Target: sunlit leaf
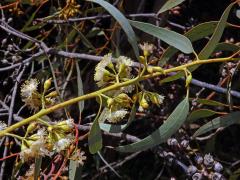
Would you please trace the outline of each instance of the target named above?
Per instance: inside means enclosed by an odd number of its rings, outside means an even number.
[[[218,21],[212,21],[204,23],[203,23],[196,26],[191,29],[186,33],[184,35],[192,42],[194,42],[210,35],[213,33],[218,23]],[[173,57],[173,55],[177,53],[178,51],[179,50],[175,48],[171,46],[167,48],[162,55],[159,61],[159,64],[157,65],[161,66],[165,65],[167,61]]]
[[[136,21],[134,21],[130,20],[131,25],[132,25],[136,28],[153,36],[160,39],[170,45],[178,49],[183,52],[188,54],[193,52],[194,51],[191,43],[189,39],[186,37],[173,31],[163,28],[156,26],[152,24]]]
[[[138,142],[131,144],[117,147],[116,150],[122,152],[133,152],[145,150],[162,143],[164,142],[169,138],[179,129],[186,119],[189,111],[189,101],[187,96],[175,109],[164,123],[155,131],[150,135]]]

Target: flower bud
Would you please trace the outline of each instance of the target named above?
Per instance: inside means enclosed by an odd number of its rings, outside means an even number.
[[[74,123],[73,119],[69,119],[67,120],[58,122],[57,124],[52,127],[63,130],[64,132],[68,132],[71,131],[74,127]]]
[[[156,66],[151,68],[154,70],[152,71],[156,72],[160,72],[164,74],[164,71],[162,67]]]
[[[196,155],[194,158],[195,162],[199,165],[201,165],[203,161],[203,157],[199,155]]]
[[[145,98],[142,98],[141,102],[140,100],[140,106],[145,109],[146,109],[150,106],[149,105]]]
[[[58,96],[58,95],[57,91],[53,91],[51,92],[47,95],[44,97],[49,98],[50,97],[54,97]]]
[[[207,168],[211,168],[214,164],[214,160],[212,156],[213,155],[207,154],[204,156],[204,164]]]
[[[36,122],[32,122],[34,123],[29,124],[27,128],[27,133],[30,133],[34,131],[34,129],[35,131],[37,127],[37,123]]]
[[[178,144],[178,143],[177,139],[173,138],[169,138],[167,141],[167,144],[170,146],[177,146]]]
[[[192,165],[189,166],[187,171],[189,175],[192,175],[197,172],[197,170],[196,166]]]
[[[192,180],[201,180],[203,176],[202,175],[201,173],[196,173],[192,176]]]
[[[140,63],[145,64],[146,62],[145,58],[143,56],[139,56],[139,59]]]
[[[107,105],[109,109],[113,104],[114,102],[114,99],[112,98],[108,98],[107,101]]]
[[[214,164],[214,171],[217,172],[221,172],[223,169],[223,167],[221,163],[217,162]]]
[[[145,57],[146,55],[146,57],[150,55],[149,51],[148,50],[144,50],[143,53]]]
[[[186,79],[186,82],[185,87],[188,87],[192,80],[192,74],[189,74]]]
[[[53,78],[51,78],[47,79],[44,83],[44,91],[46,91],[51,87],[52,79]]]
[[[147,71],[150,73],[153,73],[153,67],[147,67]]]

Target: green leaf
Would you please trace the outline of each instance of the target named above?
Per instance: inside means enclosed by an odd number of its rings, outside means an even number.
[[[186,33],[183,35],[186,36],[192,42],[194,42],[210,35],[213,33],[218,23],[218,21],[211,21],[209,22],[203,23],[196,26],[191,29]],[[159,61],[159,64],[157,65],[161,66],[165,65],[167,61],[173,57],[173,55],[177,53],[178,51],[179,50],[175,48],[171,46],[164,51],[164,52]]]
[[[83,85],[82,81],[81,74],[78,62],[76,61],[77,78],[77,82],[78,96],[80,96],[84,95],[83,89]],[[79,101],[78,104],[79,109],[79,113],[81,113],[83,111],[84,107],[84,101]]]
[[[212,100],[198,98],[196,101],[198,103],[211,106],[226,106],[226,105],[220,102]]]
[[[38,180],[39,175],[40,173],[42,162],[42,157],[37,157],[39,158],[35,158],[35,162],[34,173],[34,180]]]
[[[136,28],[151,35],[160,39],[170,45],[174,47],[187,54],[191,53],[194,51],[191,43],[189,39],[186,37],[173,31],[153,25],[148,23],[144,23],[142,22],[129,20],[132,25]]]
[[[223,51],[228,51],[234,53],[238,51],[239,49],[240,51],[240,46],[234,44],[223,42],[221,43],[219,43],[216,47],[214,51],[214,52]]]
[[[83,179],[81,178],[82,172],[82,166],[80,166],[78,162],[73,160],[70,160],[69,167],[69,180],[79,180]]]
[[[235,3],[231,3],[225,10],[220,20],[217,25],[213,34],[210,39],[206,45],[198,55],[199,59],[205,60],[203,59],[208,59],[209,57],[214,51],[216,47],[222,36],[224,30],[227,25],[227,22],[228,16],[232,7]],[[175,80],[181,78],[183,73],[179,72],[181,73],[178,73],[172,77],[171,78]],[[192,72],[197,69],[200,65],[195,65],[187,69],[190,70],[188,71]],[[168,79],[168,80],[163,79],[163,80],[159,82],[163,83],[165,82],[169,82],[172,81]]]
[[[189,111],[189,101],[187,96],[175,109],[164,123],[155,131],[150,135],[138,142],[129,145],[121,146],[117,147],[116,150],[122,152],[132,152],[141,151],[145,150],[162,143],[164,142],[169,138],[179,129],[186,119]]]
[[[161,8],[158,12],[157,15],[159,15],[159,14],[168,10],[180,4],[184,1],[186,0],[168,0]]]
[[[139,56],[139,51],[135,34],[129,22],[121,12],[116,8],[112,5],[106,1],[102,0],[88,0],[88,1],[96,3],[100,5],[108,11],[117,21],[123,29],[126,34],[128,38],[129,43],[130,43],[133,48],[135,54],[138,60]]]
[[[89,133],[88,140],[89,150],[91,154],[95,154],[96,153],[100,150],[101,150],[102,146],[102,137],[101,130],[99,125],[99,121],[98,117],[96,117],[93,123]]]
[[[227,25],[227,20],[232,7],[235,3],[231,3],[225,10],[221,17],[219,22],[212,36],[205,47],[202,50],[198,55],[200,59],[206,59],[212,54],[221,38],[225,28]]]
[[[187,119],[188,122],[192,122],[202,118],[206,118],[212,116],[216,114],[218,114],[220,113],[209,109],[199,109],[197,110],[196,110],[190,113]]]
[[[112,124],[100,123],[100,128],[105,131],[111,133],[118,133],[123,131],[124,130],[131,124],[135,117],[136,113],[136,108],[135,104],[134,104],[131,110],[128,121],[126,124],[122,125],[116,125]],[[103,116],[102,116],[103,118],[105,117]],[[102,119],[101,120],[102,122]]]
[[[202,126],[194,133],[193,137],[196,137],[208,132],[215,129],[220,128],[224,128],[229,126],[233,124],[240,123],[240,112],[238,111],[239,112],[234,112],[227,115],[226,116],[218,117],[207,123]]]

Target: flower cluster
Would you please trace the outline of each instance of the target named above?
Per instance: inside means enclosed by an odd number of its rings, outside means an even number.
[[[21,96],[22,100],[29,108],[34,110],[37,111],[41,108],[43,104],[47,106],[49,106],[55,103],[55,101],[54,97],[58,96],[57,95],[57,93],[55,91],[51,92],[45,96],[45,94],[42,94],[38,92],[38,88],[39,82],[37,79],[32,79],[25,81],[25,82],[21,87]],[[51,79],[49,79],[45,81],[44,85],[46,86],[47,83],[48,87],[46,90],[51,86]],[[44,98],[41,97],[44,96]]]
[[[67,0],[65,7],[60,11],[59,17],[63,17],[65,19],[69,19],[67,18],[72,17],[74,16],[80,12],[79,10],[80,6],[76,1],[77,0]]]
[[[45,128],[38,128],[37,132],[35,132],[37,127],[36,124],[30,124],[27,129],[27,133],[22,141],[20,156],[23,162],[28,161],[29,161],[37,157],[51,156],[55,153],[60,153],[68,149],[72,143],[73,143],[75,138],[72,132],[74,128],[74,123],[73,119],[67,119],[67,120],[56,122],[51,125],[49,125],[47,129]],[[32,135],[28,136],[29,133],[33,133]]]
[[[116,58],[116,63],[114,67],[114,64],[112,62],[112,55],[110,54],[108,54],[103,57],[103,58],[98,64],[95,69],[94,79],[97,83],[98,86],[101,87],[117,83],[126,81],[132,78],[131,72],[132,70],[131,66],[133,65],[133,61],[130,59],[124,56],[119,56],[121,57]],[[134,86],[132,85],[129,86],[121,88],[121,91],[130,93],[134,90]]]
[[[22,143],[20,156],[23,161],[28,161],[34,158],[42,156],[51,156],[51,153],[47,150],[46,145],[45,131],[41,129],[35,134],[25,139]]]
[[[131,108],[132,104],[137,103],[139,104],[139,111],[143,111],[143,110],[148,108],[150,102],[159,106],[164,101],[164,96],[160,95],[157,93],[146,91],[144,89],[139,83],[135,84],[133,83],[123,87],[102,94],[106,101],[107,107],[105,110],[105,118],[109,122],[113,123],[117,123],[121,121],[128,113],[128,109]],[[94,79],[99,87],[102,87],[128,81],[133,78],[132,72],[133,61],[125,56],[120,56],[115,59],[115,63],[112,62],[112,55],[107,53],[103,58],[97,65],[95,69]],[[152,53],[154,46],[146,43],[141,46],[145,52],[146,50],[148,53]],[[131,99],[127,93],[133,93],[136,88],[136,92]],[[138,92],[139,88],[143,91]]]

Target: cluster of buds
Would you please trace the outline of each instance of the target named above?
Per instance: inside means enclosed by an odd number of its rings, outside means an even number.
[[[160,95],[157,93],[146,91],[142,91],[138,93],[133,96],[133,100],[136,102],[137,100],[139,104],[139,106],[138,110],[141,112],[149,108],[149,104],[150,102],[158,106],[163,103],[164,97],[165,96]]]
[[[58,95],[56,91],[53,91],[48,94],[46,94],[47,90],[51,87],[51,78],[47,80],[46,80],[44,84],[44,90],[42,94],[38,92],[38,88],[39,82],[37,79],[32,79],[25,81],[25,82],[21,87],[21,96],[22,100],[29,108],[34,110],[36,111],[40,109],[40,108],[44,108],[43,105],[46,106],[50,106],[54,104],[55,102],[55,97]]]
[[[77,0],[67,0],[65,7],[60,11],[59,17],[63,17],[65,19],[69,19],[67,18],[72,17],[74,16],[80,12],[79,10],[80,6],[76,1]]]

